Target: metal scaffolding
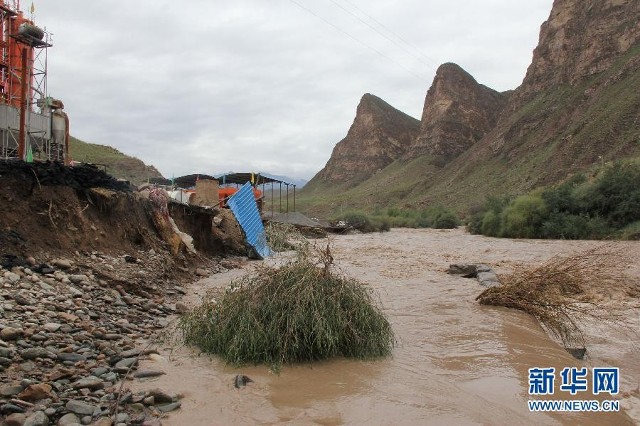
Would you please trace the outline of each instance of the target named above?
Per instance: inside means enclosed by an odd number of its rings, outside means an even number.
[[[0,158],[8,159],[13,158],[23,160],[57,160],[64,161],[66,156],[68,132],[68,120],[63,111],[62,102],[49,98],[47,90],[48,48],[52,46],[51,34],[35,26],[32,21],[24,17],[14,1],[10,6],[7,1],[0,0]],[[61,128],[57,135],[53,127]]]

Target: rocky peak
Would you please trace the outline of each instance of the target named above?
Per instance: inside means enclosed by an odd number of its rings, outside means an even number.
[[[352,125],[346,137],[362,135],[375,130],[391,133],[394,131],[402,131],[405,126],[413,127],[417,122],[417,120],[396,109],[380,98],[371,94],[367,93],[362,96],[356,111],[356,116]],[[395,123],[398,119],[402,123]]]
[[[411,205],[430,205],[437,202],[450,206],[470,207],[481,203],[488,195],[517,194],[562,181],[572,174],[581,172],[610,161],[640,157],[640,29],[640,0],[555,0],[549,18],[541,27],[539,44],[533,54],[533,59],[521,86],[512,92],[501,94],[479,84],[455,63],[441,65],[426,96],[419,137],[405,150],[400,159],[407,160],[407,168],[400,162],[376,175],[375,179],[364,183],[344,201],[353,205],[388,205],[391,193],[373,190],[388,182],[390,188],[411,188],[410,192],[396,191],[394,201]],[[348,137],[369,128],[356,118]],[[336,149],[329,165],[340,164],[340,150]],[[324,193],[335,193],[335,185],[324,185]],[[362,119],[373,109],[363,104]],[[324,195],[320,184],[314,192],[318,195]],[[356,145],[351,154],[357,156]],[[408,161],[418,157],[419,162]]]
[[[445,63],[438,68],[433,82],[426,96],[422,118],[420,134],[412,146],[405,155],[412,158],[424,154],[430,154],[445,161],[452,159],[463,152],[479,140],[494,127],[508,97],[480,84],[468,73],[459,66],[452,63]]]
[[[327,182],[341,183],[345,182],[356,183],[369,177],[374,173],[388,165],[401,156],[411,144],[417,135],[420,127],[420,122],[396,109],[378,97],[367,93],[361,99],[357,109],[356,116],[345,138],[336,145],[326,166],[307,184],[313,186],[314,181],[321,180]]]
[[[563,84],[574,85],[582,83],[594,75],[606,70],[627,51],[640,42],[640,0],[555,0],[548,20],[541,25],[539,43],[533,53],[533,59],[521,86],[517,91],[509,109],[514,110],[540,92]]]

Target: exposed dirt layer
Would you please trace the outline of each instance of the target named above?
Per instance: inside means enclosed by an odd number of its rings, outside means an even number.
[[[183,292],[181,284],[236,266],[235,262],[220,258],[243,248],[242,237],[232,216],[220,210],[167,206],[167,195],[160,191],[139,193],[94,167],[86,166],[69,168],[57,163],[1,162],[0,167],[0,424],[56,424],[65,416],[67,423],[104,424],[110,416],[120,424],[160,424],[155,418],[163,412],[180,406],[179,397],[154,389],[136,395],[124,392],[119,384],[130,372],[142,352],[134,349],[139,339],[148,338],[168,323],[167,317],[179,310],[175,303]],[[156,372],[138,372],[139,378]],[[195,236],[191,242],[184,231]]]
[[[54,255],[81,252],[99,251],[113,254],[153,249],[159,252],[169,249],[172,242],[166,236],[174,233],[168,224],[168,214],[172,215],[182,230],[194,236],[194,247],[200,253],[211,256],[230,254],[240,251],[244,246],[236,240],[242,239],[242,234],[228,232],[233,226],[224,226],[218,229],[213,219],[217,216],[224,216],[223,212],[213,209],[202,209],[186,206],[163,212],[150,200],[132,192],[128,185],[118,181],[97,168],[88,165],[71,167],[66,167],[58,163],[40,163],[2,162],[0,168],[0,255],[6,254],[27,257],[45,253]],[[176,261],[186,261],[183,254],[178,254]]]
[[[11,176],[29,183],[33,185],[43,186],[64,185],[78,190],[99,187],[112,190],[130,192],[131,188],[128,183],[120,181],[116,179],[94,165],[86,164],[82,164],[71,167],[67,167],[58,162],[43,162],[27,163],[20,161],[7,160],[0,163],[0,177],[7,177]]]

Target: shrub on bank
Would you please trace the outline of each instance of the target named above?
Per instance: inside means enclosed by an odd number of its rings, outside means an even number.
[[[619,231],[619,235],[620,239],[629,240],[640,240],[640,221],[636,221],[626,226]]]
[[[611,227],[619,229],[635,221],[640,220],[640,162],[634,163],[617,163],[605,169],[594,183],[587,188],[582,201],[585,209],[593,214],[606,218]]]
[[[391,228],[425,228],[448,229],[455,228],[461,223],[456,214],[442,206],[438,205],[421,210],[409,209],[404,209],[393,207],[383,210],[375,209],[371,215],[363,212],[350,212],[337,217],[336,221],[343,221],[353,228],[363,232],[387,231]]]
[[[431,207],[426,210],[424,216],[426,227],[429,227],[437,229],[452,229],[458,226],[460,222],[458,218],[452,211],[447,209],[440,205]]]
[[[502,215],[499,235],[503,235],[518,238],[537,238],[540,234],[539,230],[548,216],[548,209],[543,199],[537,194],[519,196],[506,207]]]
[[[280,252],[299,249],[306,250],[308,247],[309,242],[294,225],[290,224],[275,222],[268,222],[265,226],[265,231],[267,242],[270,248],[276,252]]]
[[[331,258],[328,248],[322,259],[323,266],[318,266],[316,261],[303,254],[293,261],[278,268],[263,266],[253,274],[234,282],[230,288],[217,290],[210,293],[201,305],[182,317],[180,323],[186,342],[206,352],[218,355],[231,364],[264,363],[277,370],[282,364],[321,360],[338,356],[365,359],[389,356],[394,345],[394,336],[390,324],[384,315],[371,288],[352,278],[336,274],[330,267]]]
[[[500,215],[511,200],[507,197],[488,197],[482,206],[477,206],[471,213],[470,218],[467,223],[467,228],[471,233],[492,236],[498,236],[500,233],[501,222]]]
[[[334,220],[337,222],[342,222],[354,229],[364,233],[388,231],[391,227],[390,221],[386,218],[369,215],[363,212],[349,212],[339,216]]]
[[[594,178],[588,179],[582,175],[578,175],[559,185],[518,197],[512,200],[491,198],[472,215],[467,225],[470,232],[497,237],[533,238],[594,239],[614,237],[633,238],[634,232],[622,231],[632,224],[640,220],[640,162],[621,162],[603,168]]]

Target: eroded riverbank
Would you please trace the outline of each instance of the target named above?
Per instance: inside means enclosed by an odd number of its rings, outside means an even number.
[[[387,233],[335,237],[332,244],[336,267],[376,288],[397,336],[398,344],[391,359],[363,362],[340,359],[317,364],[286,367],[277,376],[261,365],[235,369],[205,355],[193,356],[190,350],[167,343],[160,348],[163,358],[156,361],[167,374],[153,381],[154,385],[182,394],[182,409],[163,420],[165,424],[370,424],[634,424],[626,413],[599,413],[551,414],[530,413],[528,407],[528,369],[532,367],[589,367],[620,366],[622,392],[629,392],[636,388],[640,379],[638,339],[640,316],[627,315],[624,329],[604,324],[592,324],[588,331],[589,358],[584,361],[575,360],[561,347],[550,339],[531,317],[517,311],[479,305],[475,300],[481,289],[475,281],[445,274],[449,263],[480,262],[491,264],[499,273],[507,273],[517,264],[539,263],[555,255],[583,250],[599,243],[589,242],[491,239],[467,234],[461,230],[446,231],[397,229]],[[224,286],[251,267],[216,275],[192,285],[184,302],[194,306],[211,286]],[[640,275],[640,242],[618,242],[631,255],[622,272],[637,279]],[[602,301],[623,310],[626,302],[614,291],[601,294]],[[255,381],[239,391],[233,387],[233,377],[239,373],[248,375]],[[621,405],[637,419],[637,396],[622,398]],[[570,399],[563,393],[556,395],[557,399]],[[149,383],[131,385],[149,387]],[[595,399],[590,395],[577,399]]]

